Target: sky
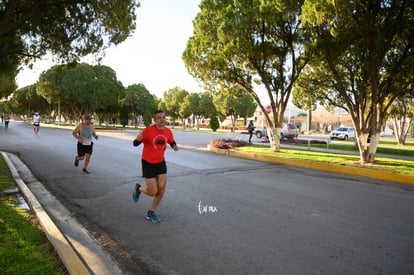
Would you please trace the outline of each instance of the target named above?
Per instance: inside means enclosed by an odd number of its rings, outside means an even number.
[[[101,64],[112,68],[116,72],[118,80],[126,87],[133,84],[143,84],[150,92],[161,98],[164,92],[177,86],[189,92],[204,92],[197,82],[188,72],[182,60],[182,55],[186,47],[188,38],[193,35],[193,26],[192,22],[199,11],[199,0],[140,0],[141,5],[137,12],[137,27],[133,35],[119,45],[107,49],[106,54]],[[36,83],[40,74],[55,64],[50,59],[46,58],[35,63],[33,69],[25,68],[18,74],[17,81],[19,88]]]

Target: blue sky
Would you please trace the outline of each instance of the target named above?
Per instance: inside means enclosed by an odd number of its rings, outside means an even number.
[[[187,71],[181,57],[188,39],[193,33],[193,27],[192,22],[199,11],[199,0],[141,0],[141,6],[138,10],[137,17],[137,28],[134,34],[121,44],[116,47],[112,47],[106,51],[106,55],[101,64],[111,67],[116,71],[118,79],[126,86],[141,83],[152,93],[161,98],[164,91],[178,86],[190,92],[202,92],[203,90]],[[48,58],[35,63],[33,70],[26,68],[17,76],[19,88],[36,83],[41,72],[48,69],[54,65]]]

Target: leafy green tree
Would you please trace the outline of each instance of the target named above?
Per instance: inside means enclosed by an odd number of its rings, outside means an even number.
[[[0,100],[4,98],[6,98],[14,92],[17,87],[16,81],[15,80],[17,72],[16,68],[15,70],[11,70],[11,72],[0,73]]]
[[[71,120],[80,118],[83,114],[90,113],[95,113],[101,120],[112,117],[112,113],[118,112],[119,108],[118,103],[119,99],[123,96],[123,85],[117,80],[115,71],[108,67],[100,65],[94,66],[85,63],[81,63],[74,66],[62,65],[55,66],[41,74],[37,83],[37,92],[41,95],[51,104],[59,104],[63,114]]]
[[[124,88],[121,82],[117,80],[117,76],[115,71],[111,68],[107,66],[97,65],[93,67],[94,75],[93,79],[90,80],[93,86],[92,94],[94,102],[92,104],[93,111],[99,119],[99,123],[106,121],[113,117],[120,110],[119,101],[124,95]],[[85,83],[85,86],[89,87],[90,84]]]
[[[19,89],[14,92],[8,102],[8,111],[16,114],[25,115],[30,118],[34,112],[38,112],[45,115],[50,115],[51,107],[45,99],[36,93],[36,85],[30,85]]]
[[[253,116],[255,111],[257,107],[257,105],[250,95],[249,95],[245,92],[242,90],[240,96],[236,97],[236,99],[234,107],[236,114],[244,120],[244,125],[248,124],[247,123],[247,118]]]
[[[200,106],[199,108],[200,103],[201,95],[196,93],[190,93],[186,96],[185,96],[183,101],[180,107],[179,113],[182,118],[189,118],[192,114],[197,122],[200,115]],[[184,129],[185,127],[185,122],[184,124]]]
[[[301,19],[313,34],[311,49],[317,49],[317,59],[312,64],[312,70],[308,75],[323,92],[323,105],[329,104],[345,109],[351,116],[355,126],[361,162],[375,163],[375,156],[381,130],[389,109],[396,98],[404,95],[407,88],[413,82],[414,46],[414,2],[406,0],[396,1],[379,0],[359,1],[341,1],[305,0]],[[323,81],[317,78],[323,75]],[[368,144],[368,136],[372,137]]]
[[[127,87],[125,91],[125,95],[120,101],[120,105],[128,110],[129,113],[133,115],[134,118],[138,116],[143,116],[148,111],[151,115],[155,111],[157,107],[157,103],[155,98],[150,93],[143,84],[135,84]]]
[[[41,73],[38,80],[36,84],[36,90],[39,95],[46,99],[49,104],[53,106],[54,110],[58,110],[59,109],[62,113],[66,114],[68,118],[74,119],[75,117],[71,112],[71,108],[70,97],[65,94],[61,85],[63,76],[66,70],[71,67],[67,65],[56,65],[45,71]]]
[[[29,91],[30,88],[26,87],[25,87],[15,91],[10,99],[7,103],[7,112],[11,113],[22,114],[28,114],[30,113],[30,109],[29,105],[30,105],[29,101],[27,99],[27,95]]]
[[[292,87],[308,58],[304,52],[304,46],[309,39],[300,21],[301,6],[303,1],[295,0],[264,1],[260,0],[244,1],[225,1],[203,0],[200,5],[200,12],[194,20],[194,35],[187,41],[187,46],[183,54],[183,59],[188,70],[191,74],[205,84],[209,90],[217,91],[221,89],[225,90],[234,87],[242,87],[256,102],[265,116],[267,125],[273,135],[269,136],[272,151],[280,151],[280,136],[283,117],[286,108],[292,91]],[[268,101],[273,111],[271,116],[265,110]],[[263,103],[260,96],[262,92],[267,98]]]
[[[235,98],[234,96],[223,93],[215,93],[213,96],[213,102],[216,108],[217,112],[221,115],[223,119],[221,121],[223,122],[226,118],[230,116],[232,126],[230,131],[234,132],[235,128],[235,107],[234,109],[235,102]]]
[[[199,102],[198,109],[195,113],[196,125],[198,131],[200,128],[200,120],[213,117],[217,114],[217,111],[213,101],[213,94],[210,92],[204,92],[199,94],[200,96]]]
[[[71,62],[78,61],[80,57],[90,54],[96,54],[98,58],[102,57],[104,50],[112,44],[116,45],[124,41],[135,30],[136,11],[140,4],[134,0],[111,0],[105,1],[91,0],[81,1],[73,0],[61,1],[39,0],[5,0],[0,2],[0,74],[14,72],[20,64],[28,64],[49,52],[59,61]]]
[[[188,92],[178,87],[173,88],[163,93],[163,97],[160,104],[159,103],[159,107],[163,107],[165,108],[161,108],[166,111],[167,114],[173,118],[173,125],[175,125],[175,121],[177,118],[181,118],[180,111],[179,113],[181,104],[186,96],[188,95]]]
[[[232,124],[232,132],[235,132],[236,119],[241,116],[246,124],[247,117],[253,115],[256,108],[256,105],[252,99],[247,93],[240,89],[236,91],[230,92],[225,92],[218,94],[213,95],[213,101],[215,105],[218,112],[225,116],[230,116]]]
[[[409,135],[410,128],[413,124],[414,114],[414,91],[410,90],[408,93],[403,96],[399,97],[395,100],[390,108],[389,117],[393,124],[393,129],[395,137],[399,145],[401,146],[405,144],[408,133]]]
[[[28,112],[27,114],[29,118],[33,113],[38,112],[43,116],[48,116],[50,115],[52,110],[52,106],[48,103],[46,99],[39,95],[36,91],[36,86],[34,83],[33,85],[27,86],[28,91],[26,96],[26,100],[27,100],[29,104],[28,107]]]
[[[200,116],[205,118],[209,118],[217,114],[217,111],[214,104],[213,99],[213,94],[210,92],[204,92],[201,94],[199,107],[200,109]]]

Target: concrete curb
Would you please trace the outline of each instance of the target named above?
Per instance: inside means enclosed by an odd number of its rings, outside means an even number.
[[[222,149],[214,148],[210,146],[210,151],[220,154],[256,160],[265,162],[269,162],[280,163],[295,166],[308,168],[312,169],[328,171],[338,173],[360,176],[376,179],[395,182],[406,184],[414,184],[414,175],[410,175],[394,173],[385,171],[380,171],[362,168],[353,167],[338,165],[327,163],[321,163],[309,161],[284,158],[279,157],[248,153],[246,152],[239,152],[229,149]]]
[[[6,153],[1,152],[9,168],[16,183],[31,207],[34,211],[45,232],[47,237],[57,252],[60,258],[70,274],[82,275],[85,274],[92,274],[87,267],[82,261],[76,252],[51,219],[33,194],[20,177],[16,169]]]

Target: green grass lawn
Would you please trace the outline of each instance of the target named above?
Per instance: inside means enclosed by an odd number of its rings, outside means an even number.
[[[397,173],[414,175],[414,161],[382,157],[376,157],[376,165],[370,164],[359,164],[359,155],[348,155],[308,150],[304,148],[305,150],[281,148],[280,152],[269,152],[269,146],[261,145],[251,145],[249,146],[236,147],[235,150],[244,152],[288,158],[292,159],[305,160],[317,162],[334,164],[366,168]],[[393,155],[408,155],[413,156],[412,152],[411,150],[411,155],[403,150],[397,150],[393,149],[389,151],[384,150],[383,152],[389,152]],[[353,150],[347,145],[337,145],[335,149],[344,150],[348,149]],[[334,149],[330,145],[329,148]],[[322,148],[326,148],[326,146]]]
[[[414,157],[414,141],[409,141],[403,146],[398,146],[397,142],[388,140],[381,140],[377,149],[377,154],[384,154],[404,156]],[[346,141],[342,142],[333,144],[329,144],[329,149],[336,150],[341,150],[358,152],[358,148],[355,146],[354,141]],[[321,148],[326,149],[328,145],[324,144],[310,144],[310,148]],[[293,144],[299,146],[308,147],[308,144]]]
[[[15,206],[13,202],[17,199],[15,195],[5,195],[3,191],[7,189],[15,188],[16,185],[2,156],[0,156],[0,186],[1,190],[0,199],[0,274],[68,274],[64,266],[61,262],[46,236],[38,224],[33,212]]]

